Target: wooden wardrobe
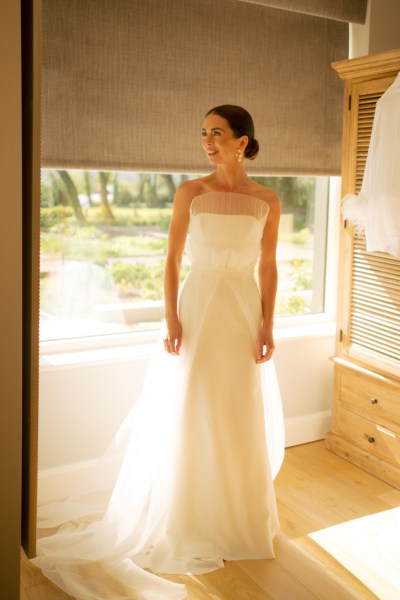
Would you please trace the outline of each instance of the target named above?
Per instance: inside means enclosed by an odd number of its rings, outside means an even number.
[[[365,239],[351,224],[342,219],[341,228],[336,348],[334,359],[334,394],[332,430],[326,437],[326,445],[330,450],[392,485],[400,490],[400,260],[386,253],[365,251]],[[345,96],[342,165],[342,197],[349,193],[358,193],[361,187],[370,139],[376,104],[380,97],[393,82],[400,70],[400,49],[365,57],[338,62],[332,65],[345,83]]]

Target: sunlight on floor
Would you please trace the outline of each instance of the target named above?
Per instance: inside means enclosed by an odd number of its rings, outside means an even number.
[[[335,558],[382,600],[399,600],[400,593],[400,506],[392,509],[343,523],[309,534],[309,537],[315,541]]]

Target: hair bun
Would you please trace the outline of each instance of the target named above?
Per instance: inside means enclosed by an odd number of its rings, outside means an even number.
[[[255,159],[259,151],[259,145],[258,141],[254,138],[252,138],[251,140],[250,138],[248,145],[246,146],[245,153],[245,157],[251,160]]]

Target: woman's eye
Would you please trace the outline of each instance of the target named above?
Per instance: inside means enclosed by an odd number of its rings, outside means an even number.
[[[206,132],[204,131],[202,131],[201,134],[204,138],[206,136]]]
[[[220,134],[220,132],[216,131],[214,131],[213,134],[217,136],[221,135]]]

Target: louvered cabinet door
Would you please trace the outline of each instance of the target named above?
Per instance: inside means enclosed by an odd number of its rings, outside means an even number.
[[[326,435],[326,445],[329,449],[400,489],[400,260],[386,253],[366,252],[365,239],[350,223],[344,221],[341,228],[336,350],[334,360],[334,399],[332,413],[332,431]],[[377,101],[392,83],[400,69],[400,50],[334,64],[345,83],[345,104],[342,165],[342,195],[358,193],[361,189]]]
[[[400,260],[381,252],[367,253],[365,249],[365,238],[348,223],[344,221],[341,242],[342,248],[340,278],[342,288],[339,294],[337,355],[350,358],[361,364],[398,375],[400,374]],[[343,173],[343,193],[358,193],[361,188],[377,101],[394,80],[394,76],[371,81],[352,84],[348,90],[348,141],[344,150]]]

